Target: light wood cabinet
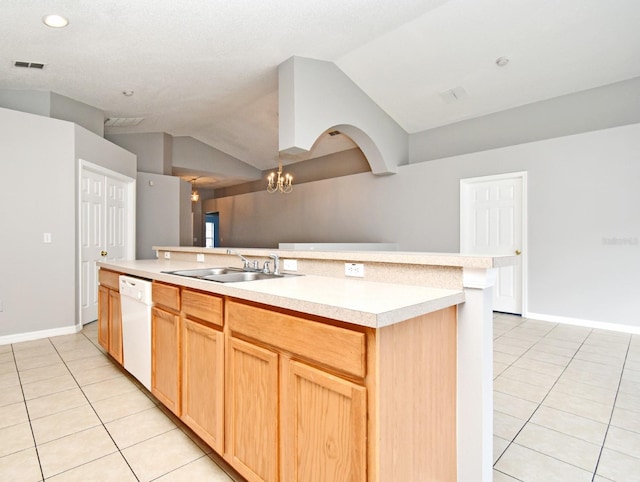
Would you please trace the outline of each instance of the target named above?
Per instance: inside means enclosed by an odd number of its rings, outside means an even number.
[[[364,333],[251,305],[229,301],[227,305],[227,326],[231,333],[227,348],[227,460],[250,481],[366,482],[367,476],[367,400],[364,376],[366,372]]]
[[[292,312],[154,281],[152,319],[152,393],[250,482],[368,482],[442,480],[456,480],[456,306],[451,307],[376,329],[357,326],[310,315],[299,315]],[[100,317],[107,316],[118,302],[107,287],[100,286]],[[116,339],[118,334],[99,326],[99,338]]]
[[[250,482],[274,482],[278,480],[278,354],[271,350],[234,338],[229,338],[227,343],[226,414],[226,444],[225,457],[230,464]]]
[[[224,449],[224,336],[223,332],[206,323],[195,321],[184,317],[182,327],[182,419],[199,436],[218,453],[223,453]]]
[[[366,388],[297,361],[284,360],[282,365],[283,371],[282,396],[281,401],[282,481],[329,482],[366,482],[367,415]]]
[[[99,273],[98,302],[98,340],[100,344],[118,363],[123,364],[122,328],[118,273],[108,270],[100,269]]]
[[[109,306],[109,294],[110,290],[106,286],[100,285],[98,288],[98,340],[101,346],[108,352],[109,350],[109,315],[110,311]]]
[[[168,408],[180,417],[180,365],[180,315],[155,307],[152,310],[152,393]]]
[[[119,291],[109,290],[109,310],[110,314],[109,319],[109,352],[122,366],[123,362],[123,349],[122,326],[122,319],[120,297]]]

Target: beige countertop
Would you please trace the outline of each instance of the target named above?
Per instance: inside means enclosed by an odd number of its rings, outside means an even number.
[[[467,268],[497,268],[511,265],[515,263],[516,256],[506,255],[447,253],[439,253],[392,251],[322,251],[306,250],[302,251],[260,248],[232,248],[247,256],[267,256],[271,253],[277,253],[282,258],[313,259],[320,260],[334,260],[354,262],[368,262],[415,265],[432,266],[445,266]],[[227,248],[179,247],[167,247],[153,246],[153,250],[192,253],[226,254]]]
[[[161,259],[157,260],[119,261],[99,262],[98,266],[131,275],[193,288],[200,290],[320,316],[369,327],[380,328],[464,302],[464,291],[433,288],[429,287],[310,275],[294,276],[277,279],[231,283],[219,283],[162,273],[166,271],[214,267],[210,264]]]

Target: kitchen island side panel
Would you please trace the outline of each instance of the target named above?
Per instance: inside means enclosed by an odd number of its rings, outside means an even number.
[[[457,312],[455,305],[447,308],[380,329],[376,332],[376,384],[375,391],[377,400],[376,415],[378,429],[372,435],[377,437],[377,449],[380,453],[377,482],[400,480],[404,482],[443,481],[455,481],[457,477],[456,402]]]

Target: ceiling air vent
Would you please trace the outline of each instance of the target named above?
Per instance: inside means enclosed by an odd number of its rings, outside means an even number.
[[[42,63],[35,62],[21,61],[14,61],[12,66],[16,67],[34,69],[40,70],[44,69],[44,68],[46,64]]]
[[[114,117],[110,117],[105,119],[104,124],[105,127],[128,127],[135,126],[141,123],[145,118],[134,118]]]

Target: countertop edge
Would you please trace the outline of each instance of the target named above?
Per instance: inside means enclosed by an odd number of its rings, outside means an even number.
[[[266,283],[262,281],[254,281],[224,284],[167,274],[162,271],[208,267],[201,263],[178,261],[152,260],[110,261],[96,263],[99,267],[146,279],[163,282],[248,301],[255,302],[308,314],[334,319],[356,325],[374,328],[380,328],[446,308],[464,302],[464,291],[422,287],[353,280],[340,280],[362,291],[363,284],[372,289],[397,289],[401,287],[408,289],[424,290],[424,294],[418,295],[413,303],[403,304],[383,312],[367,311],[366,308],[330,305],[317,300],[296,298],[255,289],[260,286],[252,283]],[[305,277],[317,284],[326,282],[328,286],[336,282],[335,278],[310,275]],[[285,279],[266,281],[271,289]]]

